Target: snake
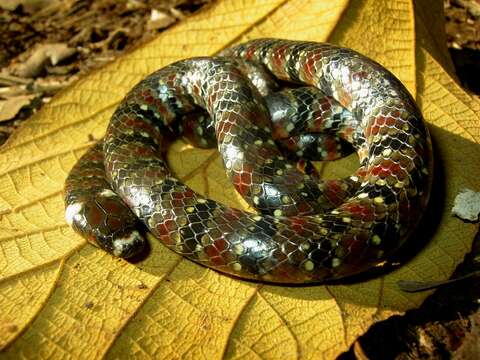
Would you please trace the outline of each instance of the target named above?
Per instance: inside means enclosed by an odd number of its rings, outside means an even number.
[[[141,252],[145,245],[144,227],[171,250],[201,265],[239,278],[277,283],[303,283],[328,281],[360,273],[378,265],[399,249],[414,233],[427,206],[432,183],[433,161],[431,138],[420,111],[410,93],[390,71],[371,59],[351,49],[332,44],[267,38],[251,40],[225,49],[214,57],[198,57],[177,61],[149,75],[130,90],[113,113],[104,137],[82,156],[68,175],[65,186],[66,221],[79,233],[95,245],[118,257],[129,258]],[[226,174],[238,192],[254,210],[243,210],[231,207],[198,194],[175,176],[169,168],[165,155],[169,142],[181,135],[195,145],[202,147],[217,146]],[[314,160],[334,160],[351,151],[357,154],[360,166],[352,175],[339,179],[322,179],[315,169]]]

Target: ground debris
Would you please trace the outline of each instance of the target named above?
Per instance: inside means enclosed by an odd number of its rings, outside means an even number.
[[[9,97],[7,100],[0,100],[0,122],[13,119],[21,109],[25,106],[30,104],[31,100],[35,98],[34,93],[29,95],[21,95]]]
[[[56,93],[93,69],[113,60],[123,53],[153,38],[161,31],[194,12],[213,0],[66,0],[5,0],[0,2],[0,146],[5,141],[21,121],[36,111]]]
[[[470,330],[466,333],[464,341],[454,353],[454,358],[457,359],[467,360],[468,359],[480,359],[480,313],[476,313],[469,317],[470,323]]]
[[[54,43],[50,44],[41,44],[32,51],[26,51],[32,54],[28,56],[26,61],[17,64],[11,67],[12,73],[23,78],[31,78],[39,76],[46,68],[49,64],[55,66],[59,63],[75,54],[76,50],[63,43]]]
[[[419,308],[410,310],[404,314],[390,317],[371,326],[366,333],[359,337],[349,350],[340,356],[339,360],[361,359],[479,359],[478,355],[480,308],[480,290],[478,273],[480,272],[480,232],[476,237],[472,246],[472,251],[466,255],[463,263],[459,265],[452,276],[452,279],[465,279],[461,281],[452,281],[439,288],[423,302]]]
[[[480,0],[444,0],[445,8],[446,24],[447,44],[459,79],[464,87],[478,95],[480,94]]]
[[[455,215],[461,219],[464,220],[473,222],[478,220],[480,212],[480,192],[476,192],[468,189],[464,189],[457,195],[454,201],[454,206],[450,212]]]
[[[176,20],[175,18],[167,13],[159,11],[155,9],[152,9],[150,19],[147,25],[147,28],[151,30],[153,29],[156,30],[165,28],[177,21]]]

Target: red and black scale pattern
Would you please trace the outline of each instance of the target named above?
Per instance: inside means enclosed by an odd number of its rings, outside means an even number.
[[[67,181],[67,219],[78,230],[89,215],[88,198],[108,194],[108,183],[156,237],[174,251],[211,268],[245,278],[290,283],[321,281],[358,273],[378,263],[403,243],[413,231],[427,203],[431,184],[432,155],[430,139],[420,113],[407,91],[391,73],[373,61],[351,50],[327,44],[261,38],[223,51],[222,57],[189,59],[172,64],[151,75],[131,90],[112,117],[103,142],[104,182],[92,191],[91,180],[102,176],[80,179],[77,165]],[[165,147],[167,136],[179,123],[193,143],[202,143],[202,135],[214,129],[218,148],[228,175],[237,190],[260,213],[254,214],[231,208],[198,195],[172,175],[159,150]],[[342,141],[348,141],[358,153],[361,167],[347,179],[323,181],[298,169],[296,162],[282,152],[278,147],[291,148],[301,158],[308,152],[314,158],[333,159],[343,154]],[[256,88],[254,80],[230,58],[242,59],[281,81],[312,86],[320,90],[287,90],[274,94]],[[138,248],[136,235],[131,232],[116,239],[96,243],[119,256],[128,255]],[[204,108],[203,120],[196,126],[194,114]],[[316,142],[308,140],[304,131],[318,132]],[[78,231],[91,238],[92,226]],[[74,192],[88,195],[83,198],[72,196]],[[91,153],[80,160],[87,164]],[[215,142],[210,138],[203,147]]]

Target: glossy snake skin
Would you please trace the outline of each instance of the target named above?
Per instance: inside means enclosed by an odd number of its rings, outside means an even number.
[[[415,228],[427,204],[431,185],[432,155],[429,135],[416,104],[397,78],[378,64],[352,50],[324,43],[302,42],[261,38],[230,48],[217,57],[188,59],[174,63],[150,75],[131,90],[113,114],[104,139],[79,160],[66,181],[66,220],[80,233],[94,243],[117,256],[128,257],[140,252],[145,240],[136,228],[140,220],[155,237],[172,250],[194,261],[216,270],[244,278],[286,283],[315,282],[338,278],[363,271],[381,262],[407,239]],[[227,175],[237,190],[259,213],[253,213],[231,208],[201,196],[174,177],[164,159],[163,152],[170,136],[180,131],[195,144],[205,147],[216,144],[223,159]],[[320,180],[306,158],[336,159],[348,150],[347,141],[358,154],[360,167],[351,177],[338,180]],[[291,84],[302,84],[310,87],[277,90]]]

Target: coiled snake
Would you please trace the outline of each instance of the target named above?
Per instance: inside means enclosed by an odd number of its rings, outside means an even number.
[[[427,204],[431,185],[432,155],[430,138],[417,106],[400,81],[380,65],[352,50],[324,43],[302,42],[273,39],[258,39],[227,49],[217,57],[193,58],[174,63],[150,75],[131,90],[113,114],[104,139],[84,155],[72,170],[66,182],[66,219],[74,228],[93,243],[117,256],[129,257],[141,250],[145,240],[136,228],[138,219],[164,244],[176,252],[194,261],[223,272],[245,278],[288,283],[323,281],[357,273],[377,264],[398,247],[412,234]],[[172,175],[161,153],[170,135],[179,133],[179,128],[192,143],[205,147],[216,143],[229,177],[237,190],[259,213],[252,213],[232,208],[200,196]],[[304,158],[333,159],[344,155],[349,142],[359,155],[360,167],[351,177],[338,180],[320,180]],[[310,87],[285,88],[293,84],[304,84]]]

